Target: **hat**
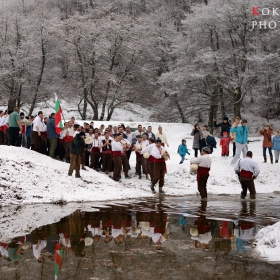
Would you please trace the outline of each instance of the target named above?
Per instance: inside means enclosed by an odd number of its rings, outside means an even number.
[[[224,137],[226,135],[227,137],[228,133],[227,132],[223,132]]]
[[[207,147],[203,147],[202,150],[209,154],[210,152],[211,154],[211,152],[210,148],[206,146]]]
[[[271,126],[268,122],[266,125],[266,127],[270,127]]]
[[[186,140],[184,139],[182,139],[182,142],[186,142]]]
[[[20,116],[24,116],[24,113],[22,112],[21,111]]]
[[[85,136],[85,132],[82,131],[78,134],[81,136]]]
[[[116,137],[120,135],[119,133],[115,133],[114,135],[113,133],[113,137]]]
[[[158,137],[155,141],[156,143],[160,142],[161,144],[162,140],[159,138]]]
[[[227,118],[226,116],[222,119],[228,121],[228,117]]]
[[[142,134],[141,136],[140,134],[135,137],[137,138],[142,138]]]

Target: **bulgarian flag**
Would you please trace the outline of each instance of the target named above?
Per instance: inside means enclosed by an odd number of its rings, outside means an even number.
[[[58,277],[62,263],[62,261],[63,247],[60,245],[62,244],[57,243],[55,249],[55,280],[59,279],[58,278]]]
[[[62,114],[62,110],[60,104],[60,103],[57,96],[55,92],[54,91],[55,99],[55,107],[56,111],[55,118],[55,125],[56,133],[59,134],[60,134],[60,133],[63,129]]]

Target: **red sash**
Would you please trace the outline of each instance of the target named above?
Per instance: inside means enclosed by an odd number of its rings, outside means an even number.
[[[73,136],[68,136],[70,135],[66,136],[65,135],[64,140],[66,142],[72,142],[73,138]]]
[[[113,156],[121,156],[121,151],[113,151]]]
[[[252,179],[253,175],[253,173],[249,171],[243,170],[241,170],[240,175],[240,177],[247,178],[248,178]]]
[[[136,157],[143,157],[143,155],[141,153],[137,152],[136,153]]]
[[[100,152],[100,148],[96,147],[92,147],[91,152],[96,152],[94,153],[98,152],[96,153]]]
[[[64,139],[59,138],[59,143],[64,143]]]
[[[3,130],[8,130],[8,129],[7,125],[4,125]]]
[[[197,172],[197,181],[201,180],[200,179],[200,175],[203,174],[209,174],[210,168],[202,167],[199,166]]]
[[[149,156],[148,160],[146,161],[150,162],[154,162],[154,157],[153,156]]]
[[[104,151],[103,149],[102,153],[105,154],[112,154],[112,151],[109,149],[108,149]]]

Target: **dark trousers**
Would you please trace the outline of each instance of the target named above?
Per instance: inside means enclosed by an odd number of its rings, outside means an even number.
[[[147,162],[147,166],[148,172],[150,176],[151,181],[153,181],[154,174],[153,176],[154,172],[154,162]]]
[[[147,170],[147,161],[143,156],[141,157],[136,157],[136,171],[139,176],[141,175],[141,167],[142,165],[143,173],[143,174],[147,174],[148,173]]]
[[[33,132],[34,146],[34,151],[39,152],[37,153],[41,153],[42,144],[41,141],[41,136],[39,136],[37,131],[33,131],[32,134]]]
[[[100,152],[91,152],[90,155],[91,159],[90,168],[98,169],[99,160],[101,155]]]
[[[249,178],[240,177],[240,181],[242,189],[241,196],[241,198],[245,198],[247,194],[247,190],[249,190],[250,194],[250,199],[255,199],[256,197],[256,192],[255,188],[254,181],[253,179]]]
[[[84,148],[81,147],[80,158],[80,163],[84,168],[85,164],[85,152]]]
[[[12,146],[17,146],[19,134],[20,129],[18,128],[20,127],[9,127],[9,145]]]
[[[198,190],[202,199],[205,198],[207,198],[207,182],[209,175],[210,174],[202,174],[201,173],[200,178],[197,182],[198,188]]]
[[[0,131],[0,145],[4,145],[4,132],[2,131]]]
[[[69,153],[71,145],[71,142],[64,142],[64,153],[65,151],[64,157],[68,163],[70,160],[70,155]]]
[[[4,135],[4,145],[9,145],[9,129],[7,129],[3,131]]]
[[[112,154],[110,153],[102,153],[102,171],[105,172],[111,172],[113,171],[112,162]]]
[[[128,160],[125,154],[121,156],[122,162],[123,171],[125,174],[125,176],[128,176],[129,165]]]
[[[152,183],[154,186],[159,180],[159,188],[162,188],[164,184],[165,168],[165,162],[155,162],[154,165],[154,171]]]
[[[233,143],[233,158],[235,156],[236,150],[236,145],[234,141]]]
[[[113,157],[114,167],[113,178],[114,180],[118,180],[121,176],[122,164],[122,160],[121,156],[115,156]]]
[[[274,156],[272,154],[272,148],[270,147],[263,147],[263,156],[266,157],[266,149],[268,149],[270,157]]]
[[[195,152],[195,157],[198,157],[198,150],[200,149],[196,148],[193,148],[193,149]]]
[[[131,150],[130,149],[126,151],[126,155],[128,160],[129,169],[130,169],[130,165],[129,162],[131,154]]]
[[[85,151],[85,166],[88,166],[89,168],[89,163],[90,151],[86,150]]]

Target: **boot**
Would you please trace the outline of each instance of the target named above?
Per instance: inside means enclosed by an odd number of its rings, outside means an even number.
[[[84,164],[82,164],[82,170],[88,170],[86,169]]]
[[[278,163],[278,160],[276,160],[275,163]]]
[[[127,171],[126,173],[125,171],[125,177],[126,179],[130,179],[133,178],[129,176]]]
[[[150,186],[152,193],[156,193],[154,186],[156,185],[151,184],[151,188]]]
[[[159,193],[164,194],[165,193],[162,188],[163,187],[159,187]]]
[[[264,162],[262,163],[266,163],[267,162],[267,158],[268,157],[264,156]]]
[[[272,165],[273,163],[273,156],[270,156],[271,162]]]

